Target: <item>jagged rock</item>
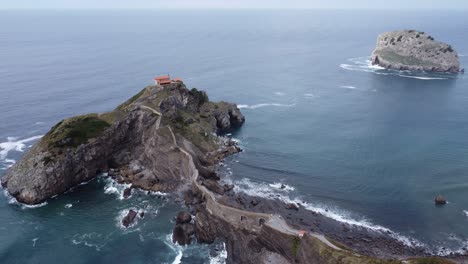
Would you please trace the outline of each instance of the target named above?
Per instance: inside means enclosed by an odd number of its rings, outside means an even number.
[[[139,213],[139,217],[142,218],[144,217],[145,213],[146,212],[142,211]]]
[[[299,206],[297,204],[293,203],[290,203],[286,204],[286,209],[295,210],[299,210]]]
[[[222,187],[224,188],[224,192],[228,192],[234,189],[235,186],[232,184],[226,184]]]
[[[203,185],[209,190],[218,194],[223,195],[224,193],[225,192],[223,187],[219,185],[219,183],[213,180],[204,180],[203,182],[202,180],[202,185]]]
[[[108,176],[113,177],[115,177],[117,175],[117,171],[115,169],[111,168],[108,173]]]
[[[191,215],[187,212],[182,211],[180,212],[179,212],[176,218],[176,224],[183,224],[190,223],[191,219],[192,219]]]
[[[172,192],[184,183],[189,184],[192,179],[188,168],[189,164],[185,154],[175,146],[174,140],[192,155],[194,160],[201,161],[205,164],[214,164],[217,160],[205,157],[209,153],[217,153],[219,148],[221,153],[225,147],[213,134],[220,131],[235,128],[244,123],[244,118],[236,106],[225,102],[214,103],[209,101],[205,93],[197,90],[189,90],[181,83],[163,86],[150,85],[111,112],[100,114],[92,114],[65,119],[52,128],[45,136],[26,153],[22,159],[6,172],[1,181],[6,190],[20,202],[30,204],[38,204],[53,196],[63,193],[69,189],[95,177],[97,172],[107,167],[120,168],[118,172],[114,168],[108,173],[120,183],[131,183],[133,187],[147,190]],[[211,169],[207,169],[202,175],[211,179],[218,179]],[[183,120],[193,120],[188,123]],[[218,116],[220,122],[216,121]]]
[[[254,200],[250,200],[252,201],[250,202],[252,206],[254,206],[258,205],[259,202],[257,200],[253,199]]]
[[[126,188],[123,193],[123,198],[127,199],[127,198],[131,196],[132,191],[131,188]]]
[[[192,238],[191,238],[194,234],[195,232],[195,228],[193,224],[180,224],[176,225],[173,231],[173,237],[172,235],[173,243],[177,243],[180,245],[189,245],[191,242]]]
[[[371,61],[373,65],[378,65],[388,69],[403,70],[437,72],[445,72],[456,73],[460,72],[460,64],[457,52],[449,45],[441,42],[435,41],[433,37],[423,32],[412,30],[405,30],[403,31],[396,31],[383,33],[378,36],[377,45],[371,56]]]
[[[447,201],[443,196],[439,195],[434,199],[436,205],[444,205],[448,202]]]
[[[129,226],[133,223],[137,215],[137,212],[133,210],[129,210],[128,214],[122,219],[122,225],[127,228]]]

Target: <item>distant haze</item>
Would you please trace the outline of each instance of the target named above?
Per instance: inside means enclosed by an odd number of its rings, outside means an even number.
[[[435,9],[446,8],[453,9],[468,8],[468,1],[464,0],[396,0],[389,1],[385,0],[284,0],[187,0],[38,0],[0,0],[0,9],[23,8],[30,8],[34,9],[39,8],[45,9],[56,8],[80,8],[84,9],[103,8],[203,8],[299,8],[331,8],[338,9],[342,8],[351,9],[383,9],[387,8],[396,9],[416,8],[427,9]]]

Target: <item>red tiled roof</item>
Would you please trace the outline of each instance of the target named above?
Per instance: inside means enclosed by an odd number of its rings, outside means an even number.
[[[168,75],[166,76],[159,76],[154,78],[154,80],[160,81],[165,80],[170,80],[170,76]]]

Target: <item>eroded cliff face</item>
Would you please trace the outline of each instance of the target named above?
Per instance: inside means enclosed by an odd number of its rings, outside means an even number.
[[[412,30],[407,30],[403,31],[396,31],[384,33],[378,36],[377,45],[371,56],[371,61],[373,65],[378,65],[388,69],[435,72],[445,72],[456,73],[460,72],[460,64],[457,52],[449,45],[441,42],[435,41],[433,37],[423,32]]]
[[[149,86],[110,113],[92,114],[63,120],[51,129],[20,161],[7,171],[1,182],[8,192],[20,202],[28,204],[38,204],[53,196],[60,194],[81,183],[91,179],[101,172],[107,172],[109,168],[119,168],[118,180],[130,183],[135,187],[148,190],[170,192],[190,182],[191,176],[187,167],[187,158],[176,146],[176,138],[180,139],[192,152],[201,171],[208,175],[213,171],[214,161],[210,160],[223,144],[216,135],[217,132],[224,132],[241,126],[245,119],[235,105],[224,102],[216,103],[210,102],[206,93],[195,89],[189,90],[183,84],[176,83],[163,86]]]

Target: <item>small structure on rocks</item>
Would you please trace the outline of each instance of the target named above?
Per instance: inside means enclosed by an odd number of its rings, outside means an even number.
[[[154,78],[154,80],[155,84],[160,85],[164,85],[174,83],[181,83],[183,82],[181,78],[175,78],[172,80],[171,81],[170,75],[165,75],[163,76],[159,76]]]

